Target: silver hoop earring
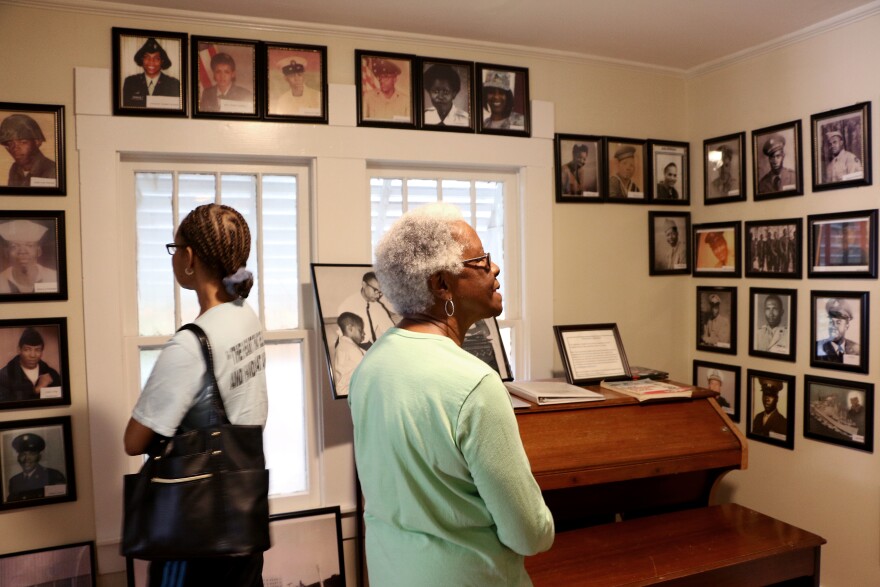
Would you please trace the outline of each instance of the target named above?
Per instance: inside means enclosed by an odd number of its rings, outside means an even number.
[[[194,270],[191,268],[187,267],[186,269],[185,267],[184,273],[188,276],[190,276],[194,274]]]
[[[447,317],[453,317],[455,309],[454,303],[452,299],[447,299],[444,305],[444,309]]]

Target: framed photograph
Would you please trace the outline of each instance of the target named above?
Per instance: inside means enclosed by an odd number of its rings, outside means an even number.
[[[651,181],[647,185],[648,192],[650,201],[654,204],[683,205],[690,205],[689,148],[689,143],[650,139],[647,144],[649,156]]]
[[[691,216],[689,212],[672,212],[650,211],[648,215],[649,223],[649,275],[658,275],[691,274],[690,262],[691,256],[688,248],[690,229]]]
[[[188,35],[184,33],[131,29],[112,27],[112,46],[113,114],[118,115],[171,116],[186,117],[187,57]]]
[[[616,323],[600,324],[568,325],[554,325],[554,331],[568,383],[575,385],[586,385],[598,383],[604,380],[610,381],[625,380],[631,377],[630,368]]]
[[[268,120],[327,124],[328,117],[327,46],[285,44],[281,43],[263,43],[264,52],[263,59],[264,74],[267,88],[264,94],[264,118]]]
[[[794,449],[794,423],[795,397],[794,392],[795,376],[747,369],[747,424],[746,435],[750,439],[792,450]]]
[[[2,480],[0,510],[23,507],[29,507],[76,500],[76,496],[70,416],[50,418],[0,422],[0,473]]]
[[[0,580],[12,587],[19,585],[24,586],[68,585],[72,587],[93,587],[97,585],[96,559],[94,541],[77,543],[0,555]]]
[[[803,236],[802,232],[803,220],[799,218],[757,221],[745,221],[744,240],[745,247],[744,254],[745,277],[793,279],[802,279],[802,266]]]
[[[805,437],[868,452],[873,452],[874,418],[874,384],[866,382],[855,382],[809,375],[805,375],[804,382],[803,432]]]
[[[43,318],[0,320],[0,398],[0,410],[65,405],[71,405],[68,363],[67,326],[66,317],[53,318]]]
[[[266,585],[329,585],[345,587],[345,578],[340,507],[334,506],[297,512],[271,515],[269,524],[272,547],[264,553],[263,580]]]
[[[475,77],[479,84],[477,96],[477,101],[480,106],[477,129],[479,133],[529,137],[530,133],[531,114],[530,109],[529,76],[528,69],[521,67],[476,63]]]
[[[65,110],[63,105],[46,105],[0,102],[0,143],[4,148],[0,149],[0,195],[34,196],[66,196],[65,135]]]
[[[813,191],[819,191],[871,185],[871,102],[864,102],[817,114],[811,115],[812,158],[813,164],[812,169]]]
[[[554,154],[556,177],[556,202],[592,203],[605,201],[601,194],[601,188],[603,181],[602,174],[605,169],[603,139],[597,136],[564,134],[556,133],[554,143]]]
[[[737,329],[737,289],[733,287],[721,287],[697,286],[697,328],[696,337],[698,350],[736,355]]]
[[[643,203],[647,201],[645,189],[646,171],[646,143],[640,140],[615,137],[607,137],[605,141],[605,156],[606,168],[603,175],[607,180],[605,186],[605,195],[609,202],[626,203]]]
[[[248,40],[193,36],[191,57],[192,85],[191,93],[193,118],[250,119],[259,118],[261,114],[256,77],[259,70],[257,62],[258,56],[258,42]]]
[[[877,225],[878,211],[874,210],[814,215],[807,216],[809,257],[808,266],[808,277],[835,278],[877,278]]]
[[[740,387],[741,367],[699,360],[693,360],[693,385],[707,388],[720,394],[715,400],[732,421],[740,423]]]
[[[694,276],[709,277],[741,277],[741,265],[739,257],[741,234],[741,222],[730,222],[695,224],[693,228]]]
[[[749,355],[796,362],[797,289],[776,289],[751,287],[750,292],[750,334]]]
[[[0,211],[0,302],[51,300],[67,300],[65,216],[64,211]]]
[[[746,174],[745,159],[745,132],[704,140],[704,204],[709,205],[746,200],[745,178]]]
[[[789,122],[752,131],[752,170],[754,199],[757,201],[785,197],[803,195],[803,175],[801,141],[801,120]]]
[[[418,108],[418,78],[415,74],[416,57],[412,55],[355,50],[356,88],[359,126],[367,126],[414,129],[417,125],[416,112]]]
[[[474,104],[474,62],[421,58],[420,63],[421,84],[419,84],[422,89],[420,128],[430,130],[473,133],[475,129]]]
[[[868,357],[869,292],[831,291],[811,291],[811,341],[810,366],[815,367],[847,371],[858,373],[868,373]]]

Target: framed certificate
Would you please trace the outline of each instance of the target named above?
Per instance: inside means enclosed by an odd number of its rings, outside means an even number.
[[[617,326],[614,322],[605,324],[579,325],[555,325],[554,330],[565,369],[567,382],[576,385],[585,385],[597,383],[606,380],[611,381],[631,378],[631,372]]]

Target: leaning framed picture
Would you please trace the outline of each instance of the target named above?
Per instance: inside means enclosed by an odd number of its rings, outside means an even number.
[[[803,422],[803,432],[805,437],[824,442],[843,446],[867,452],[873,452],[874,421],[874,384],[867,382],[856,382],[809,375],[805,375],[804,381]]]
[[[737,366],[699,360],[693,360],[693,385],[707,388],[720,394],[714,399],[733,422],[740,422],[740,387],[741,367]]]
[[[746,435],[750,439],[792,450],[794,450],[795,376],[747,369],[747,406]]]
[[[472,133],[475,129],[474,102],[474,66],[473,62],[427,58],[420,58],[419,65],[422,92],[419,125],[423,130]]]
[[[604,149],[602,137],[586,135],[560,134],[556,133],[554,143],[556,202],[563,203],[595,203],[604,201],[601,188],[603,182],[604,162]]]
[[[355,61],[356,89],[359,126],[366,126],[413,129],[417,127],[417,119],[415,114],[419,106],[417,77],[415,73],[416,56],[404,54],[355,50]]]
[[[529,72],[527,68],[512,66],[476,63],[475,74],[478,86],[477,95],[477,103],[480,109],[477,122],[477,131],[481,133],[528,137],[531,133],[531,118],[529,84]]]
[[[21,586],[35,586],[62,585],[74,587],[93,587],[97,586],[96,558],[94,541],[76,543],[0,555],[0,578],[2,584],[10,587]]]
[[[809,257],[808,262],[808,278],[877,278],[877,228],[878,210],[873,210],[812,215],[807,216]]]
[[[647,142],[650,176],[650,181],[646,182],[646,187],[649,199],[652,204],[679,205],[690,205],[689,143],[651,139]]]
[[[0,211],[0,302],[54,300],[68,300],[66,257],[65,211]]]
[[[68,362],[68,343],[66,317],[0,320],[0,406],[0,410],[45,407],[71,404]]]
[[[112,56],[113,114],[120,115],[186,117],[187,60],[188,35],[184,33],[131,29],[113,27],[112,32]]]
[[[696,346],[697,350],[736,355],[737,331],[737,287],[721,287],[697,286],[697,319]]]
[[[740,251],[741,231],[741,222],[735,222],[704,223],[693,225],[693,253],[694,257],[693,272],[694,276],[707,277],[741,277]]]
[[[758,221],[744,221],[744,269],[745,277],[775,278],[784,279],[802,279],[803,237],[803,220],[799,218],[789,218]]]
[[[691,274],[690,263],[691,256],[688,248],[690,240],[690,225],[691,217],[689,212],[678,212],[648,211],[649,227],[649,275],[664,275]]]
[[[50,418],[0,422],[0,476],[2,480],[0,510],[13,508],[37,506],[69,501],[74,501],[76,497],[70,415]]]
[[[797,289],[779,289],[752,287],[749,291],[750,303],[749,326],[750,332],[749,355],[794,362],[796,358],[797,300]]]
[[[869,293],[865,291],[860,292],[844,291],[811,291],[810,305],[811,311],[811,341],[810,364],[813,367],[846,371],[857,373],[868,373],[869,345],[868,335],[869,315]]]
[[[703,160],[704,178],[704,204],[709,205],[746,200],[745,174],[745,131],[733,134],[704,140],[704,155]]]
[[[812,159],[812,190],[819,191],[871,185],[871,102],[862,102],[850,106],[811,115]]]
[[[327,124],[328,117],[327,47],[323,46],[277,43],[263,43],[263,71],[261,80],[266,86],[266,90],[263,94],[264,102],[264,118],[268,120],[320,124]]]
[[[801,120],[789,122],[752,131],[752,170],[754,199],[757,201],[785,197],[803,195],[803,175],[801,141]]]
[[[606,166],[603,174],[606,179],[604,186],[604,195],[609,202],[624,203],[645,203],[647,199],[644,187],[647,176],[646,165],[646,155],[647,149],[645,141],[618,137],[606,137],[605,142],[605,154],[604,159]]]
[[[554,331],[568,383],[576,385],[585,385],[598,383],[604,380],[612,381],[630,379],[631,371],[617,325],[613,323],[604,324],[554,325]]]
[[[33,196],[66,196],[65,131],[65,110],[63,105],[48,105],[0,102],[0,143],[6,148],[0,149],[0,195]]]
[[[213,37],[193,36],[191,40],[192,46],[191,58],[192,84],[191,93],[193,118],[248,119],[260,118],[261,101],[258,96],[261,84],[257,84],[259,54],[257,41]]]
[[[333,506],[303,511],[270,515],[269,525],[272,547],[264,553],[262,577],[265,585],[329,585],[346,587],[340,507]]]

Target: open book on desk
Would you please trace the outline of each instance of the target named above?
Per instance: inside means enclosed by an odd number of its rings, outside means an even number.
[[[604,396],[600,393],[566,383],[562,381],[539,381],[525,381],[505,382],[505,385],[510,393],[540,405],[597,401],[605,400]]]
[[[692,398],[693,386],[682,386],[650,379],[639,379],[641,380],[623,381],[602,381],[600,387],[604,389],[608,389],[616,392],[634,397],[640,401],[678,397]]]

